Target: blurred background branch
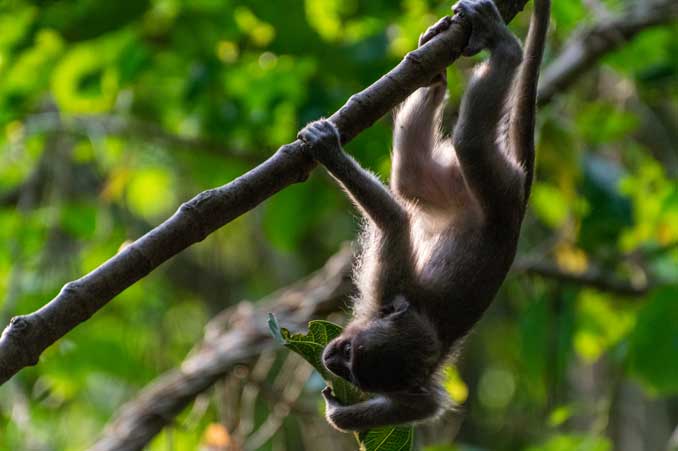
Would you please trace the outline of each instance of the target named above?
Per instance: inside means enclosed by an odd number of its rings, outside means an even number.
[[[595,66],[597,61],[608,53],[620,48],[642,31],[655,26],[670,24],[678,18],[678,3],[674,0],[642,0],[630,4],[624,13],[613,17],[601,17],[598,12],[599,21],[592,25],[586,25],[574,32],[571,38],[566,42],[562,51],[549,65],[543,72],[538,96],[540,105],[550,101],[555,94],[565,89],[574,82],[585,72]]]

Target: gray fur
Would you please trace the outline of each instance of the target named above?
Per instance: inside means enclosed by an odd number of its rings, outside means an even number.
[[[445,73],[434,78],[431,85],[414,92],[395,112],[393,163],[390,190],[342,150],[337,129],[327,119],[311,123],[298,133],[315,159],[324,165],[360,209],[367,222],[362,241],[364,248],[354,275],[359,291],[352,320],[340,337],[329,344],[322,358],[330,371],[377,395],[366,401],[348,406],[341,405],[328,390],[324,390],[328,421],[339,430],[362,430],[384,425],[415,422],[434,417],[450,405],[438,378],[439,370],[489,306],[514,259],[534,166],[533,141],[535,90],[549,16],[549,0],[535,0],[536,7],[522,67],[523,54],[519,42],[509,31],[491,0],[461,0],[453,10],[471,22],[472,34],[464,54],[471,55],[488,48],[490,59],[478,68],[464,97],[452,140],[440,133],[441,112],[446,90]],[[442,19],[421,36],[420,46],[451,25],[450,17]]]

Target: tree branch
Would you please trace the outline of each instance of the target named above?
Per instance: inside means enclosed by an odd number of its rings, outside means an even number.
[[[538,261],[529,262],[525,261],[517,261],[512,268],[514,272],[530,274],[566,283],[571,283],[627,297],[641,297],[648,293],[654,286],[646,281],[641,284],[635,284],[631,282],[623,280],[613,275],[594,267],[584,272],[580,273],[565,271],[560,268],[554,263]]]
[[[642,31],[650,27],[670,23],[678,18],[678,3],[674,0],[653,0],[639,3],[621,16],[602,20],[592,26],[582,29],[574,34],[565,45],[564,49],[560,54],[547,68],[542,75],[538,95],[540,105],[548,103],[555,94],[566,89],[584,73],[594,66],[597,61],[605,55],[621,47]]]
[[[306,179],[316,163],[304,152],[301,141],[297,141],[282,147],[268,160],[227,185],[203,192],[181,206],[173,216],[110,259],[98,268],[78,280],[67,283],[56,297],[36,312],[13,318],[0,338],[0,384],[4,382],[26,366],[35,365],[44,350],[79,324],[89,318],[122,291],[145,276],[162,263],[191,245],[204,239],[211,233],[253,208],[283,188]],[[470,31],[465,21],[459,21],[424,46],[409,53],[396,67],[365,90],[351,97],[343,107],[330,117],[340,131],[343,144],[349,141],[402,101],[416,89],[429,83],[432,78],[455,60],[466,45]],[[505,18],[512,17],[528,0],[505,0],[497,3]]]
[[[220,378],[229,373],[236,361],[228,356],[233,346],[229,341],[248,348],[254,344],[270,350],[275,346],[268,332],[252,335],[249,343],[233,338],[241,333],[238,328],[252,329],[251,325],[234,319],[243,308],[243,305],[224,311],[207,324],[204,341],[196,347],[197,351],[186,359],[179,370],[173,370],[161,376],[142,390],[139,396],[122,407],[91,451],[118,450],[135,450],[146,444],[199,394]],[[277,313],[281,323],[291,328],[304,327],[308,320],[336,311],[353,289],[350,279],[350,253],[344,249],[330,260],[323,269],[313,275],[305,282],[299,282],[289,289],[268,297],[261,307],[252,313],[247,321],[254,321],[257,316],[262,320],[266,313],[280,307],[278,303],[287,304],[292,311],[297,310],[296,321]],[[541,262],[518,261],[511,270],[515,273],[526,273],[557,280],[576,283],[598,289],[633,296],[642,296],[650,287],[636,287],[600,272],[595,277],[589,273],[584,276],[561,271],[553,265]],[[559,85],[559,75],[541,84],[540,94],[553,93],[540,99],[541,104],[549,103],[554,94],[569,87],[572,81],[583,74],[584,70],[574,70],[573,78],[567,83]],[[210,351],[216,346],[222,346],[219,360],[215,360]],[[211,377],[209,385],[200,375],[200,371],[209,371]],[[213,363],[208,367],[188,364],[196,360]],[[314,286],[327,288],[325,294],[316,295]],[[253,358],[259,355],[257,351],[251,353]],[[252,309],[251,304],[247,303],[245,309]],[[503,11],[515,12],[520,8]],[[596,58],[604,56],[604,52],[598,54]],[[579,63],[568,59],[572,65]],[[554,70],[553,73],[570,71]],[[298,309],[292,306],[299,302]],[[612,47],[607,50],[612,51],[617,47]],[[588,64],[595,64],[593,59]],[[184,368],[191,368],[190,372]]]
[[[92,137],[99,135],[113,135],[142,140],[173,148],[197,149],[223,157],[227,156],[237,158],[252,163],[260,162],[260,158],[255,161],[256,156],[248,154],[244,150],[227,148],[220,143],[213,140],[196,137],[189,137],[171,133],[158,124],[136,118],[117,115],[83,115],[62,117],[59,112],[46,112],[29,116],[25,122],[25,135],[57,131]]]
[[[308,321],[338,311],[355,289],[351,281],[351,248],[347,243],[342,250],[329,259],[323,268],[307,278],[256,303],[256,309],[250,302],[243,302],[238,306],[225,310],[207,324],[203,340],[184,361],[179,369],[169,371],[144,388],[138,396],[123,406],[90,451],[129,450],[141,449],[145,445],[198,395],[231,371],[236,364],[247,363],[264,351],[277,347],[264,323],[267,312],[274,312],[281,323],[292,329],[304,329]],[[579,274],[563,271],[553,264],[539,261],[517,261],[511,269],[512,274],[533,274],[558,281],[569,282],[620,295],[637,297],[645,294],[652,288],[648,285],[636,286],[601,271]]]
[[[267,350],[274,349],[278,346],[272,338],[266,323],[266,312],[273,312],[282,324],[293,329],[303,328],[310,319],[326,315],[339,309],[342,301],[346,300],[353,289],[350,273],[352,251],[347,245],[328,261],[323,268],[307,278],[256,303],[256,307],[246,302],[225,311],[207,325],[204,339],[184,361],[179,369],[169,371],[145,388],[138,397],[121,408],[116,418],[109,425],[90,451],[123,450],[140,450],[200,393],[207,389],[231,370],[237,364],[246,363]]]

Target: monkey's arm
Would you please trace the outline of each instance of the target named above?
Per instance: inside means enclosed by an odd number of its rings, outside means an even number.
[[[463,0],[456,5],[456,11],[465,16],[472,22],[473,32],[465,53],[471,55],[477,53],[484,48],[488,48],[491,54],[488,62],[479,68],[473,78],[462,101],[459,119],[454,131],[453,141],[466,183],[487,214],[510,205],[506,202],[506,194],[515,192],[515,184],[521,174],[497,145],[499,124],[516,71],[521,62],[522,56],[521,46],[505,25],[495,6],[491,0],[481,0],[474,2]]]
[[[327,386],[322,393],[326,402],[326,416],[329,423],[339,430],[348,431],[359,431],[384,426],[415,422],[435,416],[440,411],[440,403],[436,395],[432,393],[393,395],[389,396],[381,395],[356,404],[344,406],[331,394],[331,390]]]
[[[310,151],[316,160],[323,164],[334,178],[338,180],[358,207],[382,230],[396,231],[403,230],[403,226],[406,222],[406,213],[387,188],[372,174],[360,167],[356,161],[343,151],[340,143],[338,131],[334,125],[327,120],[319,120],[308,125],[299,133],[298,137],[308,144]]]

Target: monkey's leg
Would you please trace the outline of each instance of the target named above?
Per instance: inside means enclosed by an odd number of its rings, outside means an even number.
[[[444,71],[433,79],[430,86],[418,89],[394,111],[393,159],[390,183],[392,190],[404,198],[413,201],[442,206],[445,202],[445,185],[446,169],[433,158],[432,154],[435,144],[441,140],[440,127],[442,109],[447,87],[446,73]],[[419,47],[424,45],[435,36],[449,28],[452,22],[452,18],[446,15],[419,37]]]
[[[417,90],[400,106],[395,115],[393,141],[393,158],[390,185],[393,190],[404,198],[413,201],[420,201],[427,204],[440,205],[444,204],[445,169],[441,164],[434,160],[432,154],[434,146],[441,140],[439,128],[441,117],[442,103],[445,96],[446,86],[445,82],[438,82],[431,86]]]
[[[491,54],[489,60],[477,70],[462,101],[459,119],[454,131],[453,142],[466,183],[487,214],[491,214],[510,205],[506,196],[516,192],[516,182],[521,176],[520,172],[498,148],[498,127],[516,71],[522,60],[522,51],[519,43],[507,28],[494,4],[491,0],[462,0],[455,7],[455,11],[471,20],[473,30],[465,54],[472,55],[487,47]]]
[[[328,421],[338,429],[346,431],[357,431],[370,429],[383,426],[415,422],[435,416],[440,411],[440,402],[433,393],[415,394],[406,394],[389,396],[381,395],[356,404],[344,406],[332,395],[330,389],[326,388],[322,393],[326,403],[326,416]]]
[[[388,231],[390,235],[400,234],[406,230],[407,216],[405,211],[388,190],[375,176],[359,166],[355,160],[345,153],[341,146],[338,131],[332,123],[323,119],[310,124],[300,131],[298,138],[308,144],[310,151],[316,160],[323,164],[334,178],[339,182],[359,208],[383,231]]]

